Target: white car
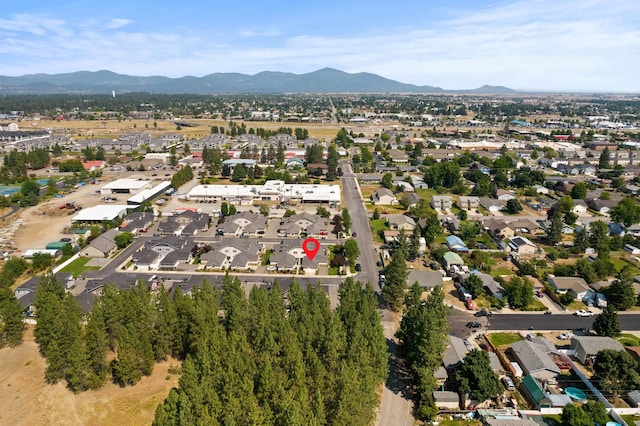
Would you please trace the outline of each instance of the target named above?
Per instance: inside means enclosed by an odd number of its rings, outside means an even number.
[[[573,334],[571,333],[563,333],[558,336],[558,339],[563,340],[571,340],[571,339],[573,336]]]
[[[594,315],[594,313],[590,311],[586,310],[580,310],[576,312],[575,311],[575,315],[581,317],[590,317]]]

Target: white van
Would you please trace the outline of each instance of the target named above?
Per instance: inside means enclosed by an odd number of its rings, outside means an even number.
[[[515,390],[515,386],[513,381],[510,377],[506,376],[502,378],[502,382],[506,390],[512,391]]]

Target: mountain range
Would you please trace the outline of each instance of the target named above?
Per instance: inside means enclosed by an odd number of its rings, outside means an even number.
[[[439,87],[406,84],[369,73],[348,73],[328,67],[313,72],[300,74],[267,71],[252,75],[233,73],[214,73],[201,77],[187,76],[176,78],[160,76],[151,76],[145,77],[120,74],[105,70],[93,72],[86,71],[58,74],[32,74],[15,77],[7,76],[0,76],[0,94],[103,94],[133,92],[142,92],[176,94],[190,93],[195,94],[279,93],[442,93],[446,92],[469,93],[517,93],[513,90],[502,86],[484,86],[469,90],[446,90]]]

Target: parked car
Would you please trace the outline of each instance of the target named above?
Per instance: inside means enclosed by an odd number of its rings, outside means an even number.
[[[465,325],[469,328],[480,328],[481,326],[482,325],[478,322],[476,321],[472,321],[470,322],[469,322]]]
[[[437,262],[434,262],[430,263],[430,268],[433,270],[437,270],[441,267],[440,266]]]
[[[362,268],[360,263],[356,263],[355,265],[355,269],[358,273],[359,272],[363,269]]]
[[[472,310],[474,309],[474,305],[472,301],[473,300],[466,300],[465,303],[465,305],[468,310]]]
[[[588,310],[580,310],[576,312],[573,314],[580,317],[590,317],[594,315],[594,313]]]

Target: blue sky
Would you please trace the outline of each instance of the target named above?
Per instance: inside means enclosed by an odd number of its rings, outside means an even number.
[[[507,86],[518,90],[602,92],[640,92],[640,2],[627,0],[512,0],[496,1],[474,0],[336,1],[310,2],[286,0],[229,2],[198,0],[183,1],[113,0],[106,2],[33,0],[13,3],[0,11],[0,75],[108,70],[131,75],[201,76],[216,72],[237,72],[252,74],[262,71],[310,72],[327,66],[349,72],[371,72],[402,82],[453,89],[473,88],[486,84]]]

